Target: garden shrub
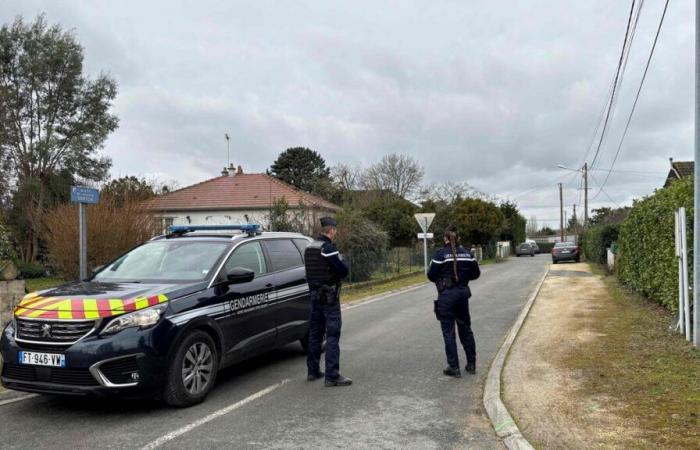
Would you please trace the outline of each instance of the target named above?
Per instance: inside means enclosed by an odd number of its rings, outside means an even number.
[[[657,190],[654,194],[635,202],[627,218],[621,223],[619,235],[619,258],[616,264],[619,277],[624,284],[647,298],[651,299],[674,311],[677,309],[678,295],[678,274],[675,253],[675,238],[674,211],[680,207],[685,207],[687,216],[687,231],[689,252],[688,259],[692,263],[693,231],[693,179],[686,178],[672,183],[670,187]],[[688,270],[692,278],[692,266]]]
[[[583,233],[581,240],[581,246],[584,254],[588,261],[603,264],[607,264],[607,248],[611,247],[612,243],[618,240],[620,228],[620,224],[602,224],[591,227]]]
[[[389,242],[388,235],[375,224],[367,219],[358,211],[351,209],[346,209],[337,214],[338,227],[337,246],[344,256],[350,269],[348,281],[352,282],[369,280],[373,274],[383,265],[386,258]]]

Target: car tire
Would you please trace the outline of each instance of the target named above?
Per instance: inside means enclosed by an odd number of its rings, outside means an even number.
[[[533,257],[535,256],[535,255],[534,253],[529,256]]]
[[[553,260],[552,263],[553,264],[557,264],[557,261]]]
[[[215,383],[219,362],[216,346],[210,335],[202,331],[197,330],[187,335],[180,343],[168,366],[168,372],[163,394],[163,399],[167,405],[178,407],[188,407],[202,402],[206,397]]]

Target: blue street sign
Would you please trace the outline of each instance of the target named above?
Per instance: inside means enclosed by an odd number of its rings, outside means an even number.
[[[76,203],[91,204],[95,204],[99,202],[99,196],[100,198],[99,190],[91,188],[79,186],[71,186],[71,202]]]

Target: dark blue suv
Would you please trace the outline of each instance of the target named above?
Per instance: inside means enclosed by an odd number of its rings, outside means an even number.
[[[174,406],[188,406],[202,401],[213,386],[218,369],[298,340],[307,348],[310,302],[302,256],[311,239],[296,233],[262,233],[254,226],[201,227],[171,227],[171,233],[154,239],[132,250],[99,270],[90,280],[72,283],[26,296],[16,309],[14,319],[5,329],[0,340],[0,349],[4,362],[1,380],[4,387],[24,391],[57,394],[86,394],[157,397]]]

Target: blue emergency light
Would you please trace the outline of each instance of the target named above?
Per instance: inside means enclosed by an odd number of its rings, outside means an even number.
[[[261,230],[261,226],[258,224],[241,224],[235,225],[232,224],[228,225],[174,225],[168,227],[168,234],[182,234],[197,231],[242,231],[248,233],[249,235],[260,234]]]

